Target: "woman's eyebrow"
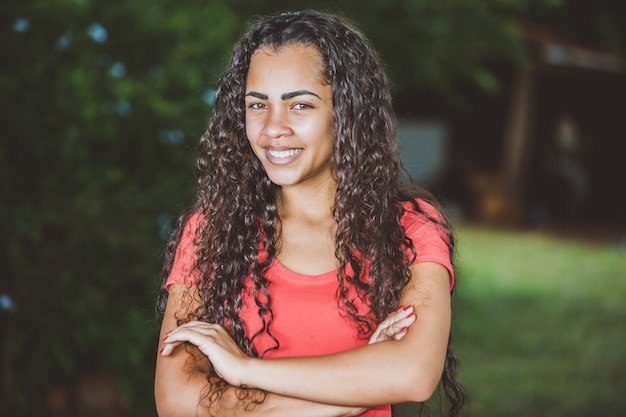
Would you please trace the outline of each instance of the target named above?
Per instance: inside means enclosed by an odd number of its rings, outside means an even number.
[[[285,93],[281,95],[281,100],[285,101],[301,95],[311,95],[321,100],[320,96],[308,90],[299,90],[291,92]],[[268,100],[269,98],[267,94],[260,93],[255,91],[250,91],[244,96],[251,96],[263,100]]]
[[[250,96],[263,100],[268,100],[268,95],[253,91],[246,93],[246,97]]]
[[[282,94],[281,97],[282,100],[288,100],[301,95],[311,95],[321,100],[320,96],[308,90],[298,90],[296,91]]]

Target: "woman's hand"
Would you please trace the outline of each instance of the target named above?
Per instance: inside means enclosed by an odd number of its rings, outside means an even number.
[[[371,336],[369,340],[369,344],[373,344],[378,342],[395,340],[396,341],[401,340],[407,333],[410,326],[415,322],[416,318],[413,306],[403,307],[401,306],[383,320]]]
[[[191,321],[180,326],[169,332],[163,339],[165,344],[160,353],[163,356],[169,356],[174,350],[174,349],[185,342],[188,342],[196,346],[201,352],[207,356],[217,374],[227,382],[234,386],[240,386],[242,383],[242,376],[246,366],[250,358],[244,354],[225,329],[220,325],[197,321]]]

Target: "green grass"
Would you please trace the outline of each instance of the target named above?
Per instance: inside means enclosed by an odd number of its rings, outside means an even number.
[[[462,380],[472,397],[463,416],[499,417],[516,416],[566,417],[598,416],[609,417],[626,415],[626,312],[626,251],[611,243],[588,243],[532,232],[492,230],[462,225],[458,230],[458,279],[455,326],[455,349],[462,362]]]

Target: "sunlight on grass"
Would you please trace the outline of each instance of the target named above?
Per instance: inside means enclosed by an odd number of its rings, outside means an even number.
[[[615,244],[594,244],[564,239],[537,232],[504,231],[464,226],[458,228],[458,280],[455,330],[457,351],[462,361],[462,378],[470,393],[471,399],[464,416],[537,416],[570,417],[600,415],[605,417],[626,415],[626,402],[621,398],[626,390],[626,356],[623,352],[626,340],[626,253]]]

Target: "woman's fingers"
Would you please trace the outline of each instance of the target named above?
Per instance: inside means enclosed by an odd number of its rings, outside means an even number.
[[[202,351],[206,354],[208,353],[202,348],[207,346],[210,342],[214,344],[220,333],[220,329],[223,330],[222,326],[201,322],[195,321],[186,323],[174,329],[167,333],[163,340],[165,344],[161,351],[161,355],[166,356],[172,353],[174,349],[185,342],[191,343],[197,346]]]
[[[406,334],[410,326],[414,323],[416,319],[414,309],[411,305],[407,307],[400,307],[381,322],[375,331],[371,336],[369,340],[369,344],[385,341],[394,340],[401,340]]]
[[[159,353],[163,356],[167,356],[171,354],[176,348],[177,347],[182,344],[182,342],[178,342],[172,343],[165,342],[164,346]]]

